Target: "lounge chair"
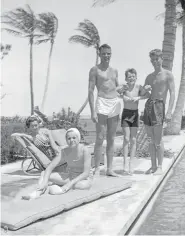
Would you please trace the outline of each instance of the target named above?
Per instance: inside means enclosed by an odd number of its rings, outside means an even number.
[[[28,153],[28,154],[24,160],[23,159],[21,167],[24,173],[28,175],[38,175],[38,171],[42,171],[45,170],[51,161],[47,156],[34,145],[31,141],[24,137],[16,136],[15,138],[23,148],[25,148]],[[67,132],[63,129],[58,129],[60,130],[53,130],[51,131],[53,138],[57,145],[64,147],[66,146],[65,137],[65,133]],[[61,167],[61,170],[64,170],[66,168],[67,164],[65,160],[61,160],[59,167]]]

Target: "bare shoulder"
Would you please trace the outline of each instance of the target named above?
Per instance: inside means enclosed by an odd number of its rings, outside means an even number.
[[[147,74],[146,80],[150,81],[151,80],[153,79],[154,73],[153,72],[151,73],[148,75]]]
[[[83,150],[84,151],[88,150],[87,145],[86,147],[83,143],[79,143],[79,149]]]
[[[165,69],[164,72],[166,76],[166,78],[171,80],[172,79],[173,81],[174,77],[171,71]]]
[[[116,73],[117,74],[118,74],[118,70],[115,68],[109,67],[111,71]]]
[[[90,69],[89,74],[91,75],[95,75],[97,72],[97,68],[98,67],[94,66]]]

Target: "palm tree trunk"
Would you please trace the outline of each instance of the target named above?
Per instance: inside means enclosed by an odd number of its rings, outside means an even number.
[[[81,107],[76,114],[77,118],[79,116],[86,106],[88,102],[88,98],[87,97],[84,103]]]
[[[172,120],[167,129],[167,134],[171,134],[176,135],[174,134],[179,134],[179,133],[181,129],[181,124],[183,112],[183,110],[185,103],[185,17],[183,17],[183,28],[182,43],[183,49],[182,64],[182,68],[181,79],[178,96],[175,109],[173,115]]]
[[[44,108],[46,100],[48,88],[49,83],[50,69],[51,59],[53,48],[54,42],[51,42],[50,52],[49,54],[49,58],[47,70],[47,73],[45,86],[44,93],[41,106],[41,111],[44,112]]]
[[[33,85],[33,57],[32,53],[33,55],[33,49],[32,51],[33,45],[33,40],[31,37],[30,42],[30,90],[31,106],[31,115],[35,114],[34,113],[34,100]]]
[[[166,0],[165,7],[166,8],[165,15],[164,31],[163,50],[163,68],[167,69],[171,71],[172,71],[174,56],[175,47],[176,35],[176,27],[177,29],[176,20],[176,10],[177,0]]]
[[[79,116],[84,109],[88,103],[88,97],[87,97],[84,103],[80,109],[78,111],[76,115]],[[98,51],[97,49],[96,51],[96,65],[98,65],[99,58]]]

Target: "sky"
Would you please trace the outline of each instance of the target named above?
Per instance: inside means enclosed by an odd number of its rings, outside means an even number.
[[[164,19],[156,19],[156,16],[165,11],[164,0],[117,0],[116,2],[103,7],[92,8],[93,0],[6,0],[1,0],[1,13],[29,4],[36,14],[49,11],[54,13],[57,17],[59,21],[59,26],[56,38],[52,57],[49,88],[45,108],[45,114],[50,115],[54,112],[58,112],[63,108],[71,107],[72,111],[77,112],[87,97],[88,91],[88,76],[90,68],[95,65],[96,54],[94,48],[87,48],[79,44],[72,44],[68,42],[69,37],[79,32],[75,30],[80,22],[87,18],[94,23],[99,32],[101,40],[101,44],[108,43],[112,48],[111,66],[117,69],[119,74],[119,82],[123,83],[125,78],[124,73],[127,68],[136,68],[138,75],[138,83],[143,84],[147,75],[153,71],[149,58],[149,51],[155,48],[162,48],[163,35],[164,29]],[[26,116],[30,114],[30,97],[29,74],[29,50],[28,39],[13,36],[3,31],[1,37],[2,44],[12,44],[12,51],[1,62],[1,72],[2,94],[7,93],[6,97],[1,101],[1,115],[6,116],[11,116],[16,115]],[[34,97],[35,105],[41,105],[44,90],[50,45],[49,43],[39,45],[35,45],[33,49],[33,77]],[[178,27],[177,32],[175,56],[173,71],[175,81],[176,95],[178,92],[181,75],[182,47],[182,30]],[[81,115],[90,115],[89,105],[88,104]],[[141,101],[139,105],[140,112],[144,109],[144,105],[145,101]]]

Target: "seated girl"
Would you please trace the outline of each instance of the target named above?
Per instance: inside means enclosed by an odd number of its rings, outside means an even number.
[[[36,198],[45,193],[47,189],[50,194],[61,194],[66,192],[72,188],[83,189],[89,189],[92,184],[93,175],[91,167],[91,156],[88,151],[87,147],[80,143],[81,138],[80,133],[76,128],[72,128],[66,131],[66,141],[68,146],[61,150],[61,148],[55,144],[50,131],[47,129],[39,127],[39,119],[35,116],[31,116],[26,120],[26,125],[29,130],[31,135],[24,134],[20,133],[13,134],[12,137],[16,136],[20,136],[28,138],[31,141],[44,153],[51,159],[52,159],[46,170],[42,172],[38,184],[38,188],[27,196],[21,197],[26,200],[32,199]],[[68,165],[68,179],[63,179],[60,173],[52,173],[53,170],[60,164],[61,158],[65,158]],[[50,186],[47,185],[50,181]]]

